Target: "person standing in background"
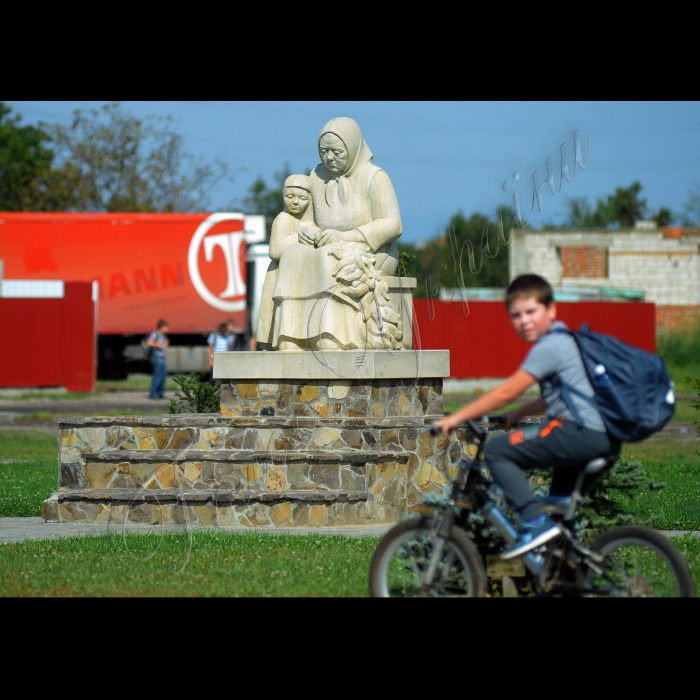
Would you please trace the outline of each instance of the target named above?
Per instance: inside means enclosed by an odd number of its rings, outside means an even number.
[[[161,319],[156,323],[156,328],[148,337],[147,344],[151,351],[150,358],[153,372],[149,398],[154,399],[164,398],[165,393],[166,371],[166,350],[169,344],[169,340],[166,335],[168,328],[167,320]]]
[[[229,345],[228,350],[233,351],[243,349],[245,338],[244,332],[238,327],[233,318],[229,318],[226,323],[227,333],[229,340]]]
[[[256,339],[244,330],[237,326],[235,322],[232,318],[229,318],[227,322],[228,333],[231,341],[230,343],[229,350],[233,351],[240,350],[256,350]]]
[[[228,323],[220,323],[215,333],[211,333],[207,339],[210,371],[210,376],[209,383],[213,385],[215,382],[213,375],[214,352],[226,352],[231,350],[230,322]]]

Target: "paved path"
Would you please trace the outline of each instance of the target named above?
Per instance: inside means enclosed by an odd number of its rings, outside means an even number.
[[[47,523],[40,517],[1,517],[0,522],[0,544],[22,541],[26,539],[38,540],[93,535],[128,532],[151,533],[169,530],[178,531],[186,529],[182,526],[160,526],[132,524],[123,525],[115,523],[110,525],[90,523]],[[233,533],[243,533],[260,532],[276,534],[323,535],[336,535],[357,537],[368,536],[381,536],[392,526],[383,524],[382,526],[364,526],[329,528],[242,528],[230,527],[208,528]],[[192,531],[204,528],[198,527]]]
[[[23,541],[27,539],[38,540],[93,535],[103,535],[108,533],[150,533],[168,531],[180,531],[186,528],[179,526],[158,526],[134,524],[121,525],[116,523],[110,525],[90,523],[46,523],[41,517],[1,517],[0,522],[0,544]],[[273,534],[328,535],[336,535],[353,537],[372,536],[382,536],[392,525],[380,525],[378,526],[364,526],[329,528],[242,528],[230,527],[208,528],[233,533],[244,533],[259,532]],[[661,532],[670,537],[682,537],[688,531],[668,530]],[[700,531],[693,531],[692,536],[700,539]],[[193,531],[205,528],[197,527]]]

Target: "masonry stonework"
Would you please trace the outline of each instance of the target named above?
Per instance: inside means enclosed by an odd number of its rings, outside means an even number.
[[[43,503],[43,518],[48,521],[180,524],[235,527],[323,527],[394,523],[405,513],[420,506],[426,493],[440,493],[456,474],[457,462],[469,448],[463,431],[447,436],[431,436],[428,427],[443,414],[443,378],[429,375],[412,379],[345,379],[334,376],[330,379],[279,380],[267,378],[223,379],[220,414],[177,414],[160,416],[60,417],[58,491]],[[382,357],[366,356],[366,367],[380,374],[388,373]],[[267,363],[308,360],[308,354],[298,356],[275,354]],[[263,353],[239,353],[238,364],[265,360]],[[432,355],[424,355],[423,374],[445,370],[429,369]],[[404,352],[393,365],[409,356]],[[316,373],[329,373],[323,366]]]
[[[607,278],[607,250],[599,248],[580,246],[561,247],[560,252],[563,277],[596,278]]]
[[[658,332],[665,333],[683,333],[693,328],[694,325],[700,322],[700,305],[692,306],[656,306],[656,327]]]

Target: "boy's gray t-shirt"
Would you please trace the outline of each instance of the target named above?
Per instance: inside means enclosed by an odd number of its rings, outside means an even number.
[[[538,380],[542,397],[546,405],[546,410],[548,418],[557,418],[564,415],[567,420],[576,420],[562,399],[559,388],[553,386],[548,377],[557,373],[561,381],[588,396],[593,397],[594,391],[587,377],[579,351],[574,339],[568,333],[554,333],[550,331],[556,328],[568,328],[562,321],[555,321],[549,332],[540,338],[531,349],[520,367]],[[605,427],[599,412],[586,400],[570,393],[571,398],[585,427],[601,432],[605,432]]]

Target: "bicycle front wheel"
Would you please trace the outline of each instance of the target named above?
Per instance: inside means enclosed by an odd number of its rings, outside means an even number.
[[[447,540],[439,561],[434,581],[430,586],[425,586],[422,580],[435,547],[436,519],[427,517],[417,517],[398,524],[386,533],[375,550],[370,567],[370,593],[372,597],[481,597],[485,594],[486,580],[482,559],[475,546],[463,531],[455,527]]]
[[[603,574],[599,574],[585,566],[582,570],[580,584],[594,596],[639,597],[694,597],[694,582],[687,562],[678,548],[663,534],[642,526],[622,526],[606,532],[593,542],[591,549],[605,557]]]

